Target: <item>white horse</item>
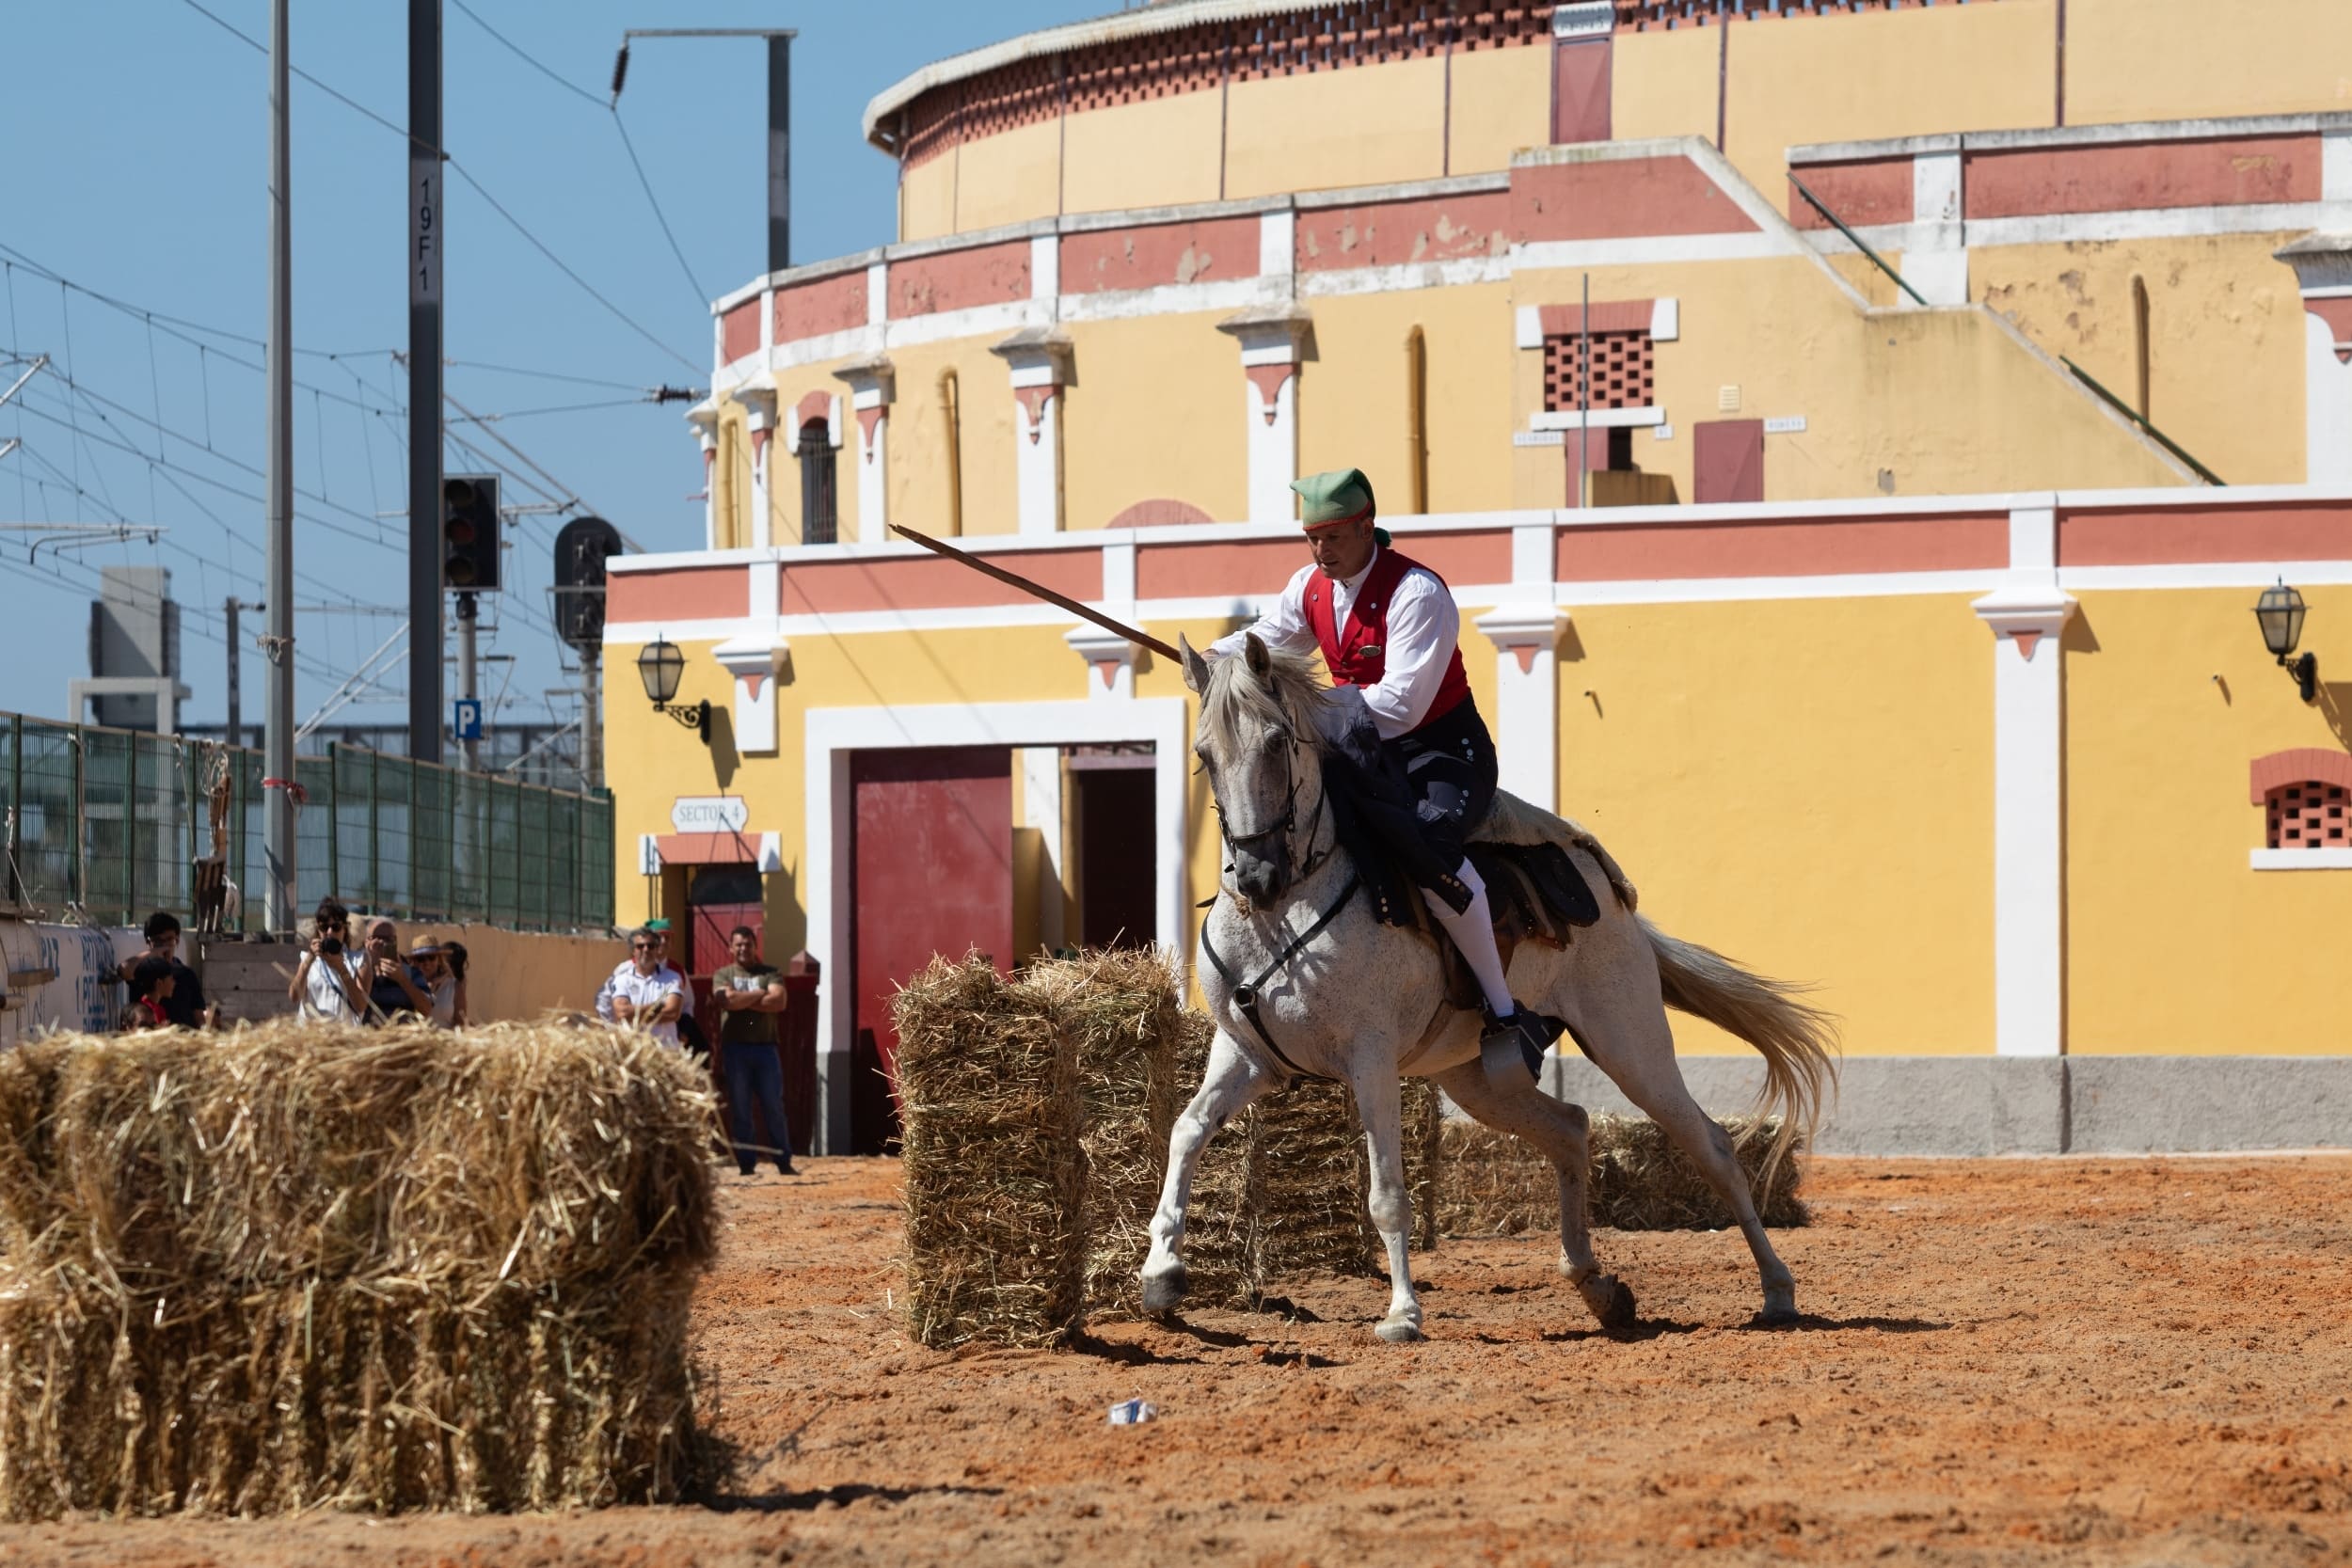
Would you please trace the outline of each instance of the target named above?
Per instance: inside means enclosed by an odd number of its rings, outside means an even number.
[[[1253,635],[1243,656],[1207,664],[1186,643],[1182,650],[1186,684],[1203,699],[1195,742],[1232,851],[1195,968],[1217,1030],[1202,1085],[1176,1123],[1141,1282],[1147,1308],[1171,1310],[1187,1288],[1182,1248],[1192,1177],[1205,1141],[1258,1097],[1305,1072],[1350,1085],[1369,1153],[1371,1215],[1385,1243],[1392,1291],[1377,1337],[1398,1343],[1421,1338],[1422,1313],[1408,1270],[1409,1203],[1400,1152],[1399,1076],[1427,1076],[1479,1122],[1531,1141],[1558,1170],[1564,1271],[1605,1329],[1622,1334],[1636,1323],[1633,1294],[1596,1261],[1587,1230],[1588,1117],[1581,1108],[1550,1099],[1531,1079],[1515,1042],[1482,1054],[1480,1014],[1450,1006],[1436,946],[1417,930],[1378,924],[1324,807],[1319,737],[1332,699],[1305,657],[1269,650]],[[1571,824],[1502,793],[1475,838],[1561,844],[1597,893],[1602,915],[1564,948],[1523,942],[1512,958],[1512,992],[1525,1004],[1566,1022],[1577,1042],[1695,1165],[1739,1223],[1760,1271],[1763,1323],[1795,1321],[1794,1277],[1771,1246],[1727,1135],[1691,1097],[1677,1066],[1665,1006],[1709,1020],[1759,1050],[1768,1067],[1763,1103],[1783,1118],[1772,1163],[1818,1121],[1822,1095],[1835,1080],[1829,1019],[1794,999],[1794,988],[1753,974],[1709,950],[1669,937],[1634,912],[1632,890],[1597,842]]]

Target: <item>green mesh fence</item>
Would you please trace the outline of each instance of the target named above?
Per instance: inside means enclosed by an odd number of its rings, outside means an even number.
[[[610,796],[574,794],[336,745],[326,756],[297,758],[296,905],[306,910],[330,895],[357,910],[405,919],[474,920],[522,929],[609,928],[613,911],[613,821]],[[226,759],[230,799],[222,851],[243,898],[231,928],[259,928],[265,880],[263,759],[259,752],[14,715],[0,717],[0,907],[133,925],[159,908],[190,917],[195,860],[214,854],[206,794],[216,759]]]

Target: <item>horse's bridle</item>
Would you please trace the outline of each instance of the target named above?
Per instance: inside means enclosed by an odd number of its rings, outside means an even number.
[[[1308,928],[1292,939],[1251,981],[1242,981],[1217,953],[1209,937],[1207,914],[1201,923],[1200,946],[1212,966],[1231,989],[1231,1000],[1266,1049],[1289,1074],[1291,1082],[1311,1075],[1291,1059],[1274,1039],[1263,1017],[1259,1004],[1261,988],[1310,942],[1328,927],[1350,902],[1360,885],[1360,875],[1352,868],[1344,886],[1331,905]],[[1287,734],[1285,806],[1282,815],[1267,827],[1248,834],[1233,834],[1228,827],[1212,780],[1212,803],[1219,818],[1220,832],[1229,847],[1253,843],[1279,833],[1287,834],[1295,825],[1295,748],[1302,743],[1295,733]],[[1309,850],[1297,875],[1303,879],[1312,874],[1331,851],[1311,848],[1330,793],[1327,782],[1321,787],[1308,829]]]
[[[1295,793],[1297,779],[1295,753],[1302,743],[1295,733],[1285,731],[1285,802],[1282,814],[1267,826],[1248,833],[1234,833],[1231,829],[1212,781],[1212,803],[1218,818],[1221,836],[1229,848],[1245,847],[1279,834],[1287,835],[1296,823]],[[1318,791],[1314,810],[1307,830],[1308,852],[1299,865],[1298,876],[1302,879],[1312,874],[1328,855],[1329,849],[1318,851],[1312,847],[1329,795],[1327,784]],[[1224,869],[1228,872],[1233,870],[1230,863]]]

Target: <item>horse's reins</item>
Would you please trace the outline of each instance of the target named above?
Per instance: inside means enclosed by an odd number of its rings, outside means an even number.
[[[1352,867],[1345,884],[1334,902],[1305,930],[1296,936],[1249,982],[1242,982],[1215,949],[1207,928],[1216,900],[1212,897],[1210,913],[1202,918],[1200,946],[1214,968],[1232,989],[1232,1001],[1264,1046],[1290,1074],[1292,1083],[1302,1077],[1321,1077],[1298,1067],[1274,1039],[1260,1010],[1260,989],[1343,911],[1360,886],[1360,874]],[[1295,820],[1295,749],[1301,742],[1292,736],[1292,752],[1286,752],[1286,795],[1283,815],[1268,827],[1248,834],[1234,835],[1226,825],[1222,805],[1212,789],[1212,800],[1224,839],[1229,846],[1248,844],[1291,830]],[[1327,783],[1320,791],[1308,831],[1310,853],[1302,863],[1300,877],[1311,875],[1330,852],[1311,850],[1329,795]]]

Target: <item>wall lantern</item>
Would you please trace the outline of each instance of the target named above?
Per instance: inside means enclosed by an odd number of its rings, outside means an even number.
[[[711,710],[707,699],[687,706],[674,705],[684,664],[684,657],[676,645],[659,638],[642,650],[636,662],[642,682],[656,712],[667,714],[682,725],[696,729],[706,746],[710,740]]]
[[[2317,691],[2317,661],[2314,654],[2306,651],[2298,657],[2292,657],[2298,643],[2306,613],[2306,604],[2300,594],[2281,581],[2262,593],[2254,610],[2267,649],[2297,683],[2303,702],[2314,703]]]

